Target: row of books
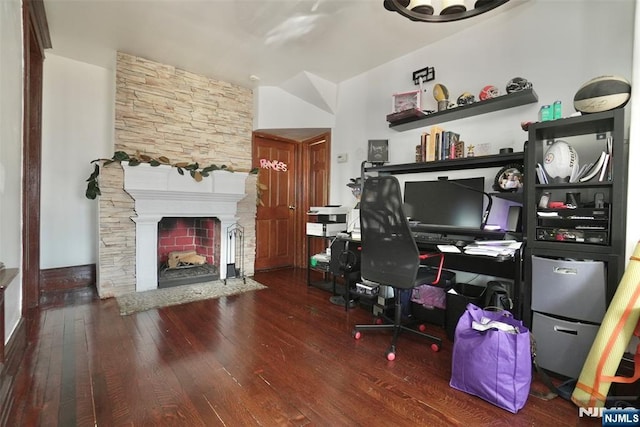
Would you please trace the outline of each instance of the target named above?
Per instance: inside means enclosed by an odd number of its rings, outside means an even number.
[[[451,131],[447,131],[437,126],[432,126],[429,133],[425,132],[421,134],[421,144],[416,146],[416,162],[426,162],[460,158],[464,158],[464,141],[461,141],[458,133]]]
[[[586,163],[574,172],[568,181],[572,183],[579,182],[586,182],[597,178],[598,181],[610,180],[611,158],[611,154],[603,151],[599,157],[595,162]],[[541,164],[537,164],[536,170],[539,183],[546,184],[554,182],[548,175]]]

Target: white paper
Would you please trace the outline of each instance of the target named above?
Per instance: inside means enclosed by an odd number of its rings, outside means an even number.
[[[439,252],[452,253],[461,253],[460,249],[457,247],[453,245],[437,245],[437,248],[441,251]]]

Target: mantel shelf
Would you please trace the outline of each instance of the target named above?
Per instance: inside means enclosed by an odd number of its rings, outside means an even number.
[[[17,268],[6,268],[1,270],[0,271],[0,289],[2,289],[9,285],[14,278],[16,277],[19,271]]]
[[[404,131],[465,118],[497,111],[533,103],[538,102],[538,97],[533,89],[527,89],[504,95],[443,111],[435,112],[419,118],[412,117],[389,124],[389,128],[398,131]]]

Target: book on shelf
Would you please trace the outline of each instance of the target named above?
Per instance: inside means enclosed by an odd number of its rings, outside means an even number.
[[[429,139],[429,135],[426,131],[421,134],[421,152],[422,162],[427,161],[427,147]]]
[[[446,131],[442,128],[438,126],[432,126],[427,141],[427,147],[425,151],[425,161],[444,160],[460,158],[464,158],[464,142],[460,141],[460,134],[452,131]]]
[[[450,136],[450,132],[446,131],[445,130],[442,134],[441,139],[440,160],[444,160],[449,158],[449,150]]]
[[[601,168],[599,179],[599,181],[604,181],[605,177],[608,178],[606,173],[607,173],[610,158],[610,154],[607,153],[605,156],[605,159]]]
[[[424,161],[422,155],[422,148],[421,144],[417,144],[415,148],[415,162],[422,162]]]
[[[578,180],[580,182],[585,182],[590,180],[599,175],[603,168],[603,165],[606,170],[605,162],[607,161],[608,154],[604,151],[603,151],[597,161],[587,170],[583,171],[582,175],[579,175]]]
[[[574,182],[579,180],[582,177],[593,167],[594,163],[590,162],[588,163],[586,163],[580,166],[577,176]]]
[[[608,163],[607,180],[611,182],[613,175],[613,138],[614,137],[610,136],[607,139],[607,152],[609,155]]]
[[[465,145],[464,141],[460,141],[460,140],[456,143],[455,148],[455,158],[464,158],[465,156]]]
[[[430,135],[432,134],[428,134],[426,145],[425,156],[425,161],[428,161],[427,162],[436,160],[435,141],[435,139]]]
[[[449,153],[448,157],[449,159],[453,159],[458,158],[456,152],[457,154],[457,147],[460,141],[460,136],[457,132],[448,131],[448,140],[449,138],[448,147],[448,153]]]
[[[443,132],[443,128],[436,126],[432,126],[429,133],[430,134],[429,141],[426,158],[426,161],[440,160],[441,146],[441,136]]]
[[[538,178],[538,182],[541,184],[548,184],[549,182],[548,178],[545,171],[543,167],[539,162],[536,166],[536,173]]]

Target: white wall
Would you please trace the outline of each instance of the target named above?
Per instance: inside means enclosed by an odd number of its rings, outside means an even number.
[[[20,268],[22,256],[21,220],[22,148],[23,88],[22,10],[20,0],[0,1],[0,260],[9,268]],[[20,318],[22,301],[21,276],[19,274],[5,290],[5,340],[8,341]]]
[[[264,86],[254,89],[254,129],[302,128],[333,128],[335,121],[335,117],[331,114],[304,100],[280,88],[272,86]]]
[[[86,180],[93,170],[92,160],[99,158],[110,158],[113,154],[115,75],[114,71],[47,53],[44,64],[42,142],[41,218],[40,253],[42,269],[97,263],[97,230],[98,224],[97,201],[85,198]]]
[[[340,84],[336,124],[332,139],[332,161],[331,204],[350,203],[351,195],[346,185],[349,177],[358,175],[361,160],[365,159],[367,139],[389,139],[391,164],[414,162],[415,146],[419,142],[422,129],[400,132],[389,129],[385,118],[391,108],[391,94],[416,89],[411,79],[412,72],[427,66],[435,67],[437,80],[426,86],[423,109],[435,109],[435,101],[432,96],[432,84],[438,82],[448,87],[452,100],[466,90],[477,96],[483,86],[493,84],[504,93],[506,84],[512,77],[521,76],[531,81],[539,97],[538,103],[442,124],[445,128],[459,132],[466,144],[489,144],[493,155],[502,147],[511,147],[521,152],[528,135],[520,128],[521,121],[536,121],[540,105],[562,100],[565,115],[573,113],[573,96],[582,83],[598,75],[615,74],[631,80],[635,0],[601,1],[555,1],[531,0],[525,4],[448,38]],[[483,174],[488,190],[498,169],[484,169],[480,171],[447,173],[451,177]],[[334,155],[341,152],[349,152],[349,163],[338,164]],[[629,207],[638,203],[638,191],[629,191]],[[443,173],[421,174],[421,179],[430,179]],[[416,175],[398,175],[401,180],[416,179]],[[406,21],[408,26],[425,24]],[[631,240],[637,240],[638,236],[628,235]]]
[[[572,98],[582,82],[599,75],[616,74],[632,79],[632,51],[635,0],[597,1],[570,1],[530,0],[524,4],[477,26],[339,84],[336,114],[332,115],[277,87],[260,87],[255,90],[255,128],[332,128],[331,204],[353,204],[353,198],[345,183],[359,174],[361,161],[366,158],[367,139],[390,139],[390,162],[400,163],[413,161],[421,129],[403,132],[390,130],[386,121],[391,105],[391,94],[414,89],[410,73],[426,66],[435,66],[437,81],[447,85],[454,99],[465,90],[477,94],[485,84],[494,84],[504,91],[507,80],[518,75],[531,80],[540,99],[539,103],[447,123],[450,128],[459,131],[464,141],[476,145],[488,143],[496,153],[503,146],[520,150],[528,135],[520,129],[520,121],[536,120],[539,105],[562,100],[565,114],[573,113]],[[100,108],[112,108],[113,80],[107,70],[48,54],[45,64],[43,155],[42,268],[84,264],[95,261],[96,230],[90,225],[95,222],[95,203],[84,199],[84,181],[90,172],[89,161],[98,157],[110,157],[113,124],[111,112],[107,113]],[[58,242],[58,227],[74,229],[77,224],[84,230]],[[424,108],[434,108],[430,84],[425,94]],[[482,170],[488,185],[492,184],[496,169]],[[629,206],[638,205],[638,192],[629,191]],[[88,108],[90,112],[87,125],[75,121]],[[337,163],[336,156],[340,153],[348,153],[348,163]],[[629,241],[638,241],[637,230],[630,227]],[[74,156],[72,162],[64,162],[64,156]],[[58,88],[58,84],[69,87],[68,92]],[[407,21],[406,25],[429,25]],[[69,89],[72,80],[77,90]]]

